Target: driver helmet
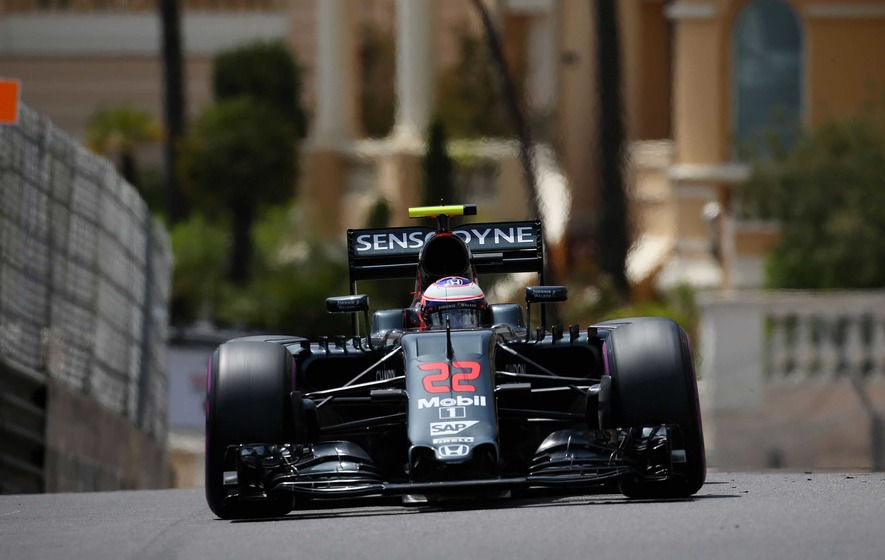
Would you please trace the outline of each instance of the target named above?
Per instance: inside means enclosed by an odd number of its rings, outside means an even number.
[[[476,283],[464,277],[458,276],[449,276],[436,281],[425,290],[420,299],[419,308],[422,328],[430,329],[437,328],[444,328],[448,325],[452,328],[463,328],[479,326],[483,324],[488,306],[483,292]]]

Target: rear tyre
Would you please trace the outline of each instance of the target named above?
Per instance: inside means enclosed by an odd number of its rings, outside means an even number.
[[[644,480],[639,477],[626,477],[620,483],[621,492],[628,497],[649,499],[682,498],[695,494],[703,485],[706,475],[705,453],[695,371],[687,334],[678,324],[671,320],[662,318],[639,318],[613,328],[607,341],[612,381],[611,421],[617,427],[628,428],[668,424],[677,426],[672,432],[672,448],[685,450],[685,463],[673,463],[673,475],[664,480]]]
[[[293,441],[290,398],[293,358],[281,344],[253,341],[234,341],[220,345],[215,352],[210,363],[207,396],[206,437],[206,473],[205,486],[207,502],[211,510],[221,519],[276,517],[284,515],[293,509],[290,497],[274,497],[261,501],[238,502],[225,499],[227,491],[223,484],[224,472],[235,470],[233,459],[224,459],[228,445],[251,443],[281,444]]]

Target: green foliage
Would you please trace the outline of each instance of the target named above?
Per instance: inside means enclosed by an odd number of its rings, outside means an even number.
[[[379,197],[372,206],[367,217],[366,228],[385,228],[389,226],[391,212],[388,202],[383,197]]]
[[[196,206],[214,213],[231,226],[232,239],[229,278],[242,286],[248,281],[253,263],[251,229],[255,216],[266,206],[286,202],[293,194],[297,169],[297,139],[306,133],[304,114],[299,103],[300,71],[284,42],[255,42],[221,53],[214,59],[213,82],[217,103],[205,109],[178,147],[179,155],[177,173]]]
[[[153,166],[148,166],[140,170],[138,189],[142,197],[147,204],[151,214],[162,220],[165,219],[166,206],[165,177],[164,170],[160,167],[155,165]]]
[[[222,295],[223,273],[228,250],[229,241],[225,230],[216,223],[209,222],[202,214],[195,213],[187,221],[178,223],[171,231],[171,241],[175,259],[170,310],[173,323],[180,324],[188,323],[200,319],[209,319],[217,306]]]
[[[347,332],[350,319],[326,314],[323,300],[329,295],[348,293],[346,250],[306,244],[295,236],[294,209],[290,203],[296,178],[298,137],[304,134],[303,113],[298,105],[299,74],[289,52],[282,43],[257,43],[218,55],[213,80],[217,102],[203,111],[179,146],[179,176],[201,213],[173,231],[173,246],[176,257],[173,302],[173,321],[179,323],[202,319],[224,326],[307,335]]]
[[[305,335],[344,331],[348,323],[325,313],[324,300],[328,295],[348,293],[347,282],[346,250],[341,247],[327,249],[298,242],[291,233],[294,229],[293,208],[289,206],[273,207],[261,215],[254,228],[254,237],[256,246],[253,279],[242,285],[230,282],[224,273],[229,254],[230,239],[224,228],[199,214],[172,229],[173,250],[176,256],[173,284],[172,313],[174,323],[186,323],[198,320],[207,320],[219,325]]]
[[[781,158],[757,164],[745,187],[744,203],[750,214],[778,220],[781,225],[781,244],[768,256],[766,284],[773,288],[812,289],[871,289],[885,287],[885,208],[882,191],[885,180],[885,103],[869,108],[856,117],[826,124],[800,138],[795,147]]]
[[[250,283],[242,287],[226,284],[217,312],[217,321],[224,324],[236,324],[242,327],[308,336],[348,332],[349,320],[326,313],[324,302],[327,296],[349,294],[346,282],[347,274],[346,261],[327,254],[320,246],[304,247],[304,256],[289,261],[279,260],[263,263],[264,273],[255,274]],[[341,247],[340,255],[347,252]]]
[[[427,142],[427,150],[422,162],[423,174],[423,191],[422,201],[425,206],[456,203],[455,197],[454,172],[454,162],[447,152],[445,128],[438,118],[433,120],[429,128],[429,136]]]
[[[128,152],[133,152],[140,146],[144,144],[159,141],[162,137],[162,123],[147,110],[128,104],[120,106],[100,109],[89,118],[86,130],[86,145],[92,150],[103,155]]]
[[[217,101],[229,100],[245,96],[253,98],[259,103],[273,107],[292,127],[298,138],[306,137],[307,125],[305,113],[300,103],[301,87],[301,71],[292,54],[284,42],[278,41],[258,41],[223,52],[215,57],[213,65],[213,92]]]
[[[179,174],[190,196],[197,206],[214,212],[228,210],[240,204],[277,204],[285,202],[292,195],[296,172],[295,131],[271,108],[246,97],[240,97],[220,102],[206,109],[197,120],[179,147]]]
[[[681,325],[689,334],[692,340],[696,340],[699,320],[699,314],[695,299],[695,291],[687,285],[677,287],[660,294],[657,298],[633,302],[625,305],[618,291],[610,280],[604,280],[596,285],[582,290],[571,290],[572,294],[568,303],[561,307],[564,322],[575,323],[584,326],[612,319],[635,317],[663,317],[672,319]]]
[[[101,109],[91,116],[86,129],[86,145],[96,153],[118,159],[118,168],[125,180],[138,188],[143,196],[147,195],[140,181],[136,159],[136,152],[140,146],[160,141],[163,135],[162,124],[148,111],[129,104],[121,106]]]
[[[445,123],[451,135],[458,138],[501,137],[514,135],[513,125],[508,116],[503,98],[502,88],[487,48],[481,37],[461,28],[459,32],[460,56],[456,64],[442,72],[438,79],[436,111],[441,121]],[[523,83],[517,76],[514,82]]]

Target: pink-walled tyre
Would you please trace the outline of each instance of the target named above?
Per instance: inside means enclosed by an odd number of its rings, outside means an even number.
[[[282,516],[292,510],[292,500],[288,497],[270,497],[264,500],[243,502],[226,500],[227,490],[223,484],[225,471],[234,471],[236,467],[231,457],[224,456],[229,445],[252,443],[281,444],[293,441],[290,397],[293,362],[291,354],[281,344],[253,341],[234,341],[220,345],[214,353],[210,364],[207,395],[205,492],[209,507],[219,518],[228,519]]]
[[[706,475],[705,452],[695,370],[687,334],[675,321],[662,318],[637,318],[613,328],[606,342],[612,383],[611,417],[614,425],[623,428],[669,425],[677,427],[672,430],[672,448],[685,450],[684,462],[674,462],[671,476],[663,480],[650,480],[639,477],[626,477],[620,483],[621,492],[630,498],[647,499],[682,498],[695,494],[703,485]]]

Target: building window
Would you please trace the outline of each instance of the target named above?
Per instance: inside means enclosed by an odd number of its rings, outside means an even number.
[[[753,157],[769,157],[780,150],[789,148],[797,139],[801,114],[801,91],[803,48],[799,21],[792,7],[785,0],[754,0],[742,10],[736,22],[733,35],[733,95],[734,133],[733,155],[741,160]]]

